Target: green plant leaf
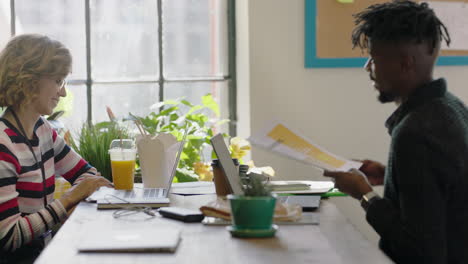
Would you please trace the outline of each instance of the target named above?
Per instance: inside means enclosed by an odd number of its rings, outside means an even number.
[[[261,196],[271,196],[271,190],[272,192],[271,186],[270,186],[260,178],[260,176],[256,174],[249,174],[249,176],[241,177],[241,188],[243,191],[245,196],[252,196],[256,197]]]
[[[180,169],[178,167],[175,177],[177,178],[177,182],[189,182],[198,181],[198,177],[194,172],[184,168]]]
[[[191,107],[195,106],[193,104],[186,100],[181,100],[181,103],[187,106]]]
[[[193,106],[188,112],[187,115],[193,114],[193,113],[202,109],[204,109],[207,107],[200,105],[195,105],[197,106]]]
[[[211,94],[206,94],[208,95],[202,96],[202,104],[213,111],[216,115],[218,118],[220,115],[219,106],[213,98]]]

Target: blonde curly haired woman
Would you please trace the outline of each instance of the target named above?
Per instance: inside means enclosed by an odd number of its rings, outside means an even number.
[[[33,259],[50,237],[50,229],[67,218],[67,211],[102,186],[113,186],[110,182],[98,174],[96,170],[71,149],[42,116],[51,114],[61,98],[66,96],[65,79],[71,70],[72,58],[68,49],[61,43],[46,36],[34,34],[26,34],[12,38],[0,54],[0,107],[7,107],[0,121],[0,251],[1,259],[18,262],[23,258]],[[55,176],[60,174],[74,186],[58,200],[53,199]]]

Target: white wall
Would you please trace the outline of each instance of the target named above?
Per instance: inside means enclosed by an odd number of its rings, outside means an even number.
[[[368,79],[368,75],[362,68],[322,69],[304,69],[304,0],[238,0],[237,16],[238,22],[237,44],[238,48],[238,88],[244,95],[239,94],[239,106],[240,110],[250,100],[250,130],[255,131],[261,127],[263,123],[274,118],[284,121],[311,139],[335,153],[351,158],[369,158],[386,163],[389,139],[384,123],[386,119],[396,107],[392,104],[381,105],[376,99],[377,94],[372,87]],[[308,166],[254,148],[252,157],[257,166],[272,165],[276,171],[278,179],[323,179],[320,172]],[[373,241],[377,240],[378,236],[365,221],[363,212],[356,201],[351,198],[339,198],[332,199],[344,213],[366,237]],[[464,100],[468,102],[468,67],[438,67],[435,76],[445,76],[448,82],[449,89]],[[243,129],[243,120],[240,114],[239,125]],[[241,136],[249,132],[244,129]]]

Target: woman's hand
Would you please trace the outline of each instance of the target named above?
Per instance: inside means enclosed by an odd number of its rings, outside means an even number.
[[[74,206],[84,199],[88,197],[95,191],[99,188],[103,186],[109,187],[113,188],[113,184],[103,177],[98,175],[86,174],[80,182],[71,188],[66,192],[62,196],[59,200],[67,211]]]

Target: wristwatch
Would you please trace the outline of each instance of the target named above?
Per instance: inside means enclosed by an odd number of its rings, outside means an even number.
[[[364,209],[366,212],[371,202],[376,199],[380,198],[380,197],[376,192],[372,191],[368,192],[369,193],[364,194],[360,200],[361,205]]]

